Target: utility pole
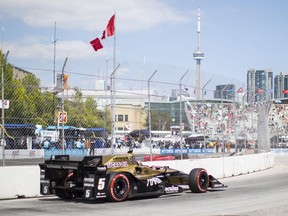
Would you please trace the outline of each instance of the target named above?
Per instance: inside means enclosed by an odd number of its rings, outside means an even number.
[[[151,114],[150,99],[151,95],[150,97],[150,81],[155,74],[156,74],[157,70],[157,68],[153,73],[148,80],[148,110],[149,126],[149,134],[150,150],[150,161],[152,161],[152,145],[151,140],[152,142],[151,138],[152,140],[151,127]]]
[[[68,58],[66,57],[62,70],[62,153],[64,156],[65,152],[64,139],[64,88],[65,90],[64,85],[64,71]]]
[[[4,95],[4,68],[7,57],[9,53],[9,51],[7,51],[6,55],[2,58],[2,62],[1,66],[2,70],[1,77],[2,81],[1,79],[2,89],[2,138],[1,143],[3,151],[2,150],[3,158],[3,166],[5,166],[5,133],[4,129],[5,130],[4,126],[5,122],[4,117],[5,112],[4,111],[4,98],[5,100]]]
[[[187,70],[182,76],[180,79],[179,83],[179,87],[180,101],[180,140],[181,156],[181,161],[183,158],[183,145],[182,141],[183,139],[182,130],[183,132],[182,125],[182,80],[188,72],[190,70]]]
[[[111,120],[112,124],[111,129],[112,130],[111,133],[112,134],[111,141],[111,154],[115,153],[114,152],[113,145],[115,142],[115,81],[112,80],[115,80],[115,75],[114,75],[118,68],[119,68],[120,64],[118,64],[118,65],[113,71],[110,76],[110,80],[111,96]]]

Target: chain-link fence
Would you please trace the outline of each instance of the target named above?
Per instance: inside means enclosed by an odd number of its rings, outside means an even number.
[[[271,116],[268,107],[256,109],[257,103],[245,103],[244,96],[234,91],[229,93],[231,97],[221,95],[215,98],[216,85],[233,85],[236,89],[244,86],[241,82],[202,71],[201,80],[205,85],[201,90],[202,96],[200,100],[195,99],[194,70],[190,68],[179,67],[145,62],[119,62],[117,70],[113,70],[114,66],[111,58],[95,58],[89,66],[83,61],[80,67],[75,59],[68,60],[67,64],[62,63],[50,64],[51,68],[45,66],[47,59],[52,61],[53,57],[49,55],[45,61],[39,60],[30,49],[11,47],[7,61],[3,61],[3,52],[1,56],[1,66],[4,78],[2,86],[3,97],[9,103],[2,110],[2,121],[1,134],[2,140],[0,152],[1,165],[12,165],[35,164],[56,154],[68,154],[76,159],[88,155],[125,153],[133,147],[135,153],[144,155],[149,154],[151,149],[154,154],[168,154],[179,155],[180,151],[187,157],[212,154],[230,155],[241,152],[253,150],[258,147],[257,143],[261,142],[261,149],[267,151],[270,147],[270,139],[274,140],[273,134],[279,133],[284,124],[279,121],[279,126],[273,125],[271,135],[268,127]],[[272,106],[274,118],[280,118],[281,112],[276,112]],[[29,58],[25,61],[21,60],[25,53]],[[188,72],[185,79],[181,80],[188,68]],[[149,131],[151,127],[151,141]]]

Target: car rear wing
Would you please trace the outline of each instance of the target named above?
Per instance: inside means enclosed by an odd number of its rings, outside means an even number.
[[[65,189],[66,187],[69,189],[75,189],[84,191],[84,195],[86,199],[90,199],[94,197],[100,198],[106,196],[105,192],[106,188],[106,176],[107,168],[102,165],[102,156],[89,156],[85,157],[80,161],[70,160],[69,155],[56,155],[47,160],[43,164],[39,164],[41,172],[40,175],[40,193],[44,195],[51,194],[55,194],[57,189]],[[69,184],[63,183],[67,177],[71,173],[73,173],[73,179],[69,181]]]

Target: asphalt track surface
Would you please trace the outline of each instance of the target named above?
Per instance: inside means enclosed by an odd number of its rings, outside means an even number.
[[[212,216],[217,216],[224,215],[228,216],[249,215],[269,216],[273,215],[278,216],[284,216],[288,215],[288,156],[275,156],[275,166],[268,170],[220,180],[229,187],[221,190],[212,191],[202,194],[198,194],[192,193],[188,190],[183,193],[175,195],[163,196],[157,198],[130,200],[119,203],[114,203],[102,201],[86,201],[80,200],[65,201],[53,196],[7,200],[0,201],[0,216],[35,216],[62,215],[93,216],[91,215],[112,216],[130,215],[137,216],[162,215],[169,216],[167,215],[179,216],[183,215]]]

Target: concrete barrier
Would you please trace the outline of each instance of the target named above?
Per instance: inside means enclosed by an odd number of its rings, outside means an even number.
[[[225,157],[212,158],[194,159],[182,160],[166,161],[162,161],[142,162],[147,165],[169,166],[170,168],[174,168],[182,171],[188,173],[194,168],[206,168],[207,172],[217,178],[222,178],[245,174],[270,168],[274,165],[274,153],[270,152],[268,153],[254,154],[248,155],[244,155]]]
[[[0,167],[0,199],[5,199],[23,197],[35,197],[40,195],[40,168],[37,166],[8,166],[6,167]]]
[[[170,161],[162,161],[142,162],[147,165],[151,165],[168,166],[182,171],[188,173],[194,168],[205,168],[208,172],[210,174],[217,178],[222,178],[245,174],[267,169],[272,167],[274,164],[274,155],[273,151],[268,153],[254,154],[237,156],[213,158],[199,159],[176,160]],[[40,196],[40,168],[37,166],[15,166],[9,167],[0,167],[0,199],[8,199],[22,197],[35,197]]]

